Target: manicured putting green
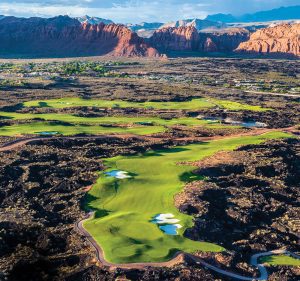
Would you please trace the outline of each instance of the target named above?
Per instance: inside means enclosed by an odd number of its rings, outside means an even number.
[[[178,211],[174,204],[174,195],[181,191],[186,182],[202,178],[192,173],[195,168],[191,166],[177,164],[183,161],[195,161],[211,155],[221,150],[231,150],[243,145],[260,143],[268,139],[289,137],[284,133],[277,132],[258,136],[249,136],[241,138],[233,138],[184,146],[133,156],[120,156],[107,159],[103,162],[107,168],[100,176],[97,182],[87,195],[86,208],[95,210],[95,217],[85,222],[84,226],[104,250],[105,257],[108,261],[116,263],[164,261],[168,259],[176,252],[180,250],[187,252],[204,251],[218,252],[225,249],[214,244],[189,240],[183,236],[184,231],[193,225],[193,218]],[[173,214],[182,228],[178,229],[178,235],[167,235],[155,224],[151,221],[157,214]],[[117,179],[104,174],[113,170],[119,170],[128,172],[134,177],[126,179]]]
[[[234,110],[238,111],[242,110],[259,111],[265,111],[270,109],[263,108],[259,106],[254,106],[231,101],[223,100],[201,98],[193,99],[189,101],[175,102],[134,102],[118,100],[101,100],[93,99],[71,98],[63,98],[59,99],[41,100],[25,102],[23,105],[26,107],[41,107],[60,108],[75,107],[84,106],[106,108],[112,108],[116,107],[125,108],[150,108],[157,109],[190,110],[196,110],[205,108],[209,108],[218,107],[230,110]]]
[[[289,256],[283,255],[272,255],[274,256],[270,256],[262,257],[260,260],[261,263],[265,263],[274,266],[278,266],[282,265],[291,266],[300,266],[300,259],[297,259]]]

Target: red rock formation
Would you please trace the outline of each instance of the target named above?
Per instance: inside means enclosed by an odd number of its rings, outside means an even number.
[[[236,51],[240,52],[244,52],[265,54],[282,55],[284,56],[289,55],[293,56],[298,57],[300,56],[300,23],[296,24],[284,24],[259,30],[252,34],[249,41],[240,44]]]
[[[41,56],[71,56],[94,55],[101,55],[124,56],[129,57],[134,56],[159,57],[158,51],[151,47],[142,39],[123,25],[112,24],[106,25],[102,23],[95,25],[85,23],[81,25],[78,20],[72,19],[66,16],[60,16],[55,18],[47,19],[37,18],[23,19],[12,17],[8,17],[0,21],[0,53],[12,55]]]
[[[248,40],[250,36],[250,32],[247,30],[243,28],[227,28],[222,30],[209,33],[200,33],[200,37],[202,38],[206,38],[206,39],[202,48],[206,52],[222,52],[226,53],[231,52],[237,48],[241,42],[244,42]]]
[[[249,36],[249,31],[241,28],[230,28],[210,33],[199,33],[192,25],[187,27],[181,27],[177,28],[175,27],[163,28],[155,32],[149,41],[151,45],[160,50],[168,52],[169,51],[187,51],[210,52],[232,52],[242,42],[248,40]]]
[[[149,41],[151,45],[160,50],[167,51],[194,51],[198,50],[200,40],[199,35],[195,27],[190,26],[188,27],[180,27],[176,28],[176,27],[163,28],[158,30],[154,32],[153,36],[151,37]]]

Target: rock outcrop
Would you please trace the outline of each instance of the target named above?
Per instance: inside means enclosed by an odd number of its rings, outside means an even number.
[[[236,51],[239,52],[244,52],[258,54],[270,54],[280,56],[289,56],[300,57],[300,23],[296,24],[284,24],[259,30],[252,34],[249,41],[240,44]]]
[[[191,26],[185,27],[175,27],[163,28],[156,31],[150,39],[149,41],[151,45],[160,50],[165,52],[172,51],[184,51],[207,52],[231,52],[238,47],[240,43],[249,39],[250,34],[248,30],[241,28],[230,28],[222,30],[209,33],[199,33],[195,27]]]
[[[200,33],[200,38],[202,38],[202,50],[205,52],[225,52],[223,53],[231,52],[236,49],[239,45],[239,44],[248,40],[250,36],[250,32],[246,29],[242,28],[227,28],[222,30],[209,33]]]
[[[23,19],[25,18],[5,17],[0,23],[0,54],[5,55],[15,55],[41,57],[46,56],[67,56],[100,55],[123,56],[130,57],[134,56],[149,57],[155,57],[159,56],[158,51],[148,45],[143,39],[123,25],[113,24],[106,25],[102,23],[96,25],[92,25],[88,23],[81,24],[78,20],[65,16],[61,16],[48,19],[36,18]]]
[[[200,38],[198,33],[195,27],[190,26],[188,27],[180,27],[176,28],[176,27],[163,28],[155,31],[153,35],[150,39],[150,44],[156,48],[163,51],[194,51],[198,50],[199,46]]]

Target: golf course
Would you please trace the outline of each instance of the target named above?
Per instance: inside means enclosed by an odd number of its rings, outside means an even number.
[[[42,132],[57,132],[57,134],[67,135],[86,134],[93,134],[95,135],[107,133],[127,133],[141,135],[145,135],[164,132],[170,127],[175,126],[187,126],[191,127],[196,126],[202,126],[213,129],[223,128],[225,126],[229,129],[237,128],[239,126],[222,125],[217,122],[189,117],[182,117],[170,119],[164,119],[157,117],[130,117],[126,116],[88,117],[83,117],[71,114],[57,113],[27,113],[5,112],[0,112],[0,119],[5,120],[27,121],[24,123],[14,124],[0,127],[0,135],[6,136],[10,136],[22,134],[38,134]]]
[[[273,256],[262,257],[260,260],[260,262],[273,266],[283,265],[290,266],[300,266],[300,260],[290,256],[284,255],[271,255]]]
[[[56,108],[83,107],[115,108],[139,108],[154,109],[177,110],[195,110],[208,108],[212,108],[216,107],[236,111],[244,110],[255,111],[266,111],[271,110],[260,106],[245,104],[241,103],[227,100],[223,100],[208,98],[197,98],[186,101],[174,102],[176,101],[160,102],[135,102],[119,100],[110,100],[75,98],[70,98],[66,98],[46,100],[37,100],[25,102],[23,105],[25,107],[41,107]]]
[[[150,151],[143,154],[132,156],[119,156],[103,160],[107,170],[100,173],[96,183],[89,192],[86,198],[85,205],[86,210],[94,210],[94,217],[84,222],[84,227],[92,236],[102,248],[106,260],[113,263],[158,262],[165,261],[171,258],[176,252],[181,251],[192,253],[199,251],[212,252],[218,252],[226,250],[220,246],[206,242],[192,241],[184,236],[185,230],[193,225],[193,217],[179,212],[174,203],[174,196],[181,191],[187,182],[204,179],[199,175],[194,174],[195,167],[191,165],[183,165],[178,163],[200,160],[212,155],[219,151],[232,150],[240,146],[250,144],[258,144],[270,139],[284,138],[291,135],[279,132],[273,132],[261,135],[226,138],[212,141],[176,147],[159,151]],[[176,224],[177,227],[170,232],[166,231],[166,226]],[[113,177],[114,173],[124,177]]]

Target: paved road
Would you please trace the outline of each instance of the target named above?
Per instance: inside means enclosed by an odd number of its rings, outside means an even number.
[[[88,136],[60,136],[42,137],[36,136],[38,137],[20,138],[15,140],[7,143],[0,147],[0,152],[8,151],[13,150],[24,145],[33,143],[37,141],[48,140],[63,139],[74,140],[78,140],[83,139],[81,140],[91,139],[95,140],[99,139],[116,138],[127,139],[132,137],[142,139],[149,139],[147,140],[153,139],[153,140],[157,139],[157,138],[149,136],[141,136],[126,134],[117,134],[115,135],[108,135]]]
[[[282,93],[277,93],[267,92],[251,91],[244,91],[245,93],[256,94],[265,95],[272,96],[276,96],[291,97],[296,97],[300,98],[300,93],[298,94]]]
[[[0,152],[10,151],[18,148],[24,145],[36,142],[36,141],[61,139],[74,140],[82,139],[83,140],[88,139],[92,139],[97,140],[95,139],[117,138],[126,139],[131,138],[147,140],[164,140],[167,138],[159,137],[147,136],[127,134],[116,134],[114,135],[108,135],[86,136],[60,136],[42,137],[38,137],[20,138],[13,141],[7,143],[0,147]],[[292,133],[293,131],[297,131],[297,126],[282,128],[274,129],[269,129],[261,128],[249,130],[248,132],[239,133],[227,136],[198,137],[172,139],[175,141],[192,141],[196,142],[207,141],[211,141],[221,139],[238,137],[259,135],[270,132],[274,132],[279,131],[288,132]]]

